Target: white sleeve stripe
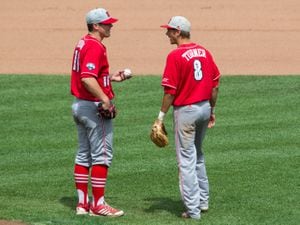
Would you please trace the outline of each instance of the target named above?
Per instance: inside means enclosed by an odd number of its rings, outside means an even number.
[[[214,81],[220,78],[221,76],[221,74],[220,74],[215,78],[213,79]]]
[[[162,86],[171,87],[169,88],[178,89],[176,87],[171,85],[162,83]]]

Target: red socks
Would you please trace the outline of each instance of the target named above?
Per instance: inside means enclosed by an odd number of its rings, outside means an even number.
[[[105,203],[104,202],[104,195],[106,182],[108,170],[108,167],[103,165],[95,165],[93,166],[92,167],[91,176],[92,190],[94,202],[94,206]]]
[[[91,171],[91,178],[92,190],[94,202],[94,206],[96,206],[100,204],[103,204],[104,200],[104,195],[107,175],[108,171],[108,167],[103,165],[93,165]],[[89,168],[76,164],[75,164],[74,173],[75,183],[78,194],[78,202],[85,205],[89,202],[88,193],[89,170]]]
[[[86,204],[88,203],[88,185],[89,169],[88,167],[80,166],[82,165],[75,164],[74,173],[75,183],[78,195],[78,202],[85,205]]]

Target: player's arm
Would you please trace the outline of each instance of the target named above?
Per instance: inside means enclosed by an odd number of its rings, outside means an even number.
[[[210,100],[211,110],[211,114],[210,119],[208,124],[208,128],[211,128],[215,126],[215,123],[216,119],[214,109],[217,101],[218,93],[218,87],[216,87],[212,89],[212,96]]]
[[[97,81],[94,77],[83,77],[81,80],[85,88],[94,96],[102,101],[103,108],[108,109],[110,106],[110,100],[106,94],[103,91],[99,85]]]
[[[210,104],[212,108],[214,108],[216,104],[218,95],[218,87],[216,87],[212,89],[212,96],[210,100]]]
[[[167,93],[165,93],[163,97],[161,109],[162,112],[167,113],[172,104],[174,99],[174,95]]]
[[[164,90],[164,95],[162,101],[161,109],[159,113],[158,119],[162,121],[163,121],[165,114],[167,113],[173,102],[175,97],[175,89],[170,89],[172,88],[165,87]]]

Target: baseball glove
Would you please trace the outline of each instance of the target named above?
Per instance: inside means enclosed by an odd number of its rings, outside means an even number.
[[[98,116],[102,116],[105,119],[112,119],[116,117],[117,112],[114,104],[110,104],[112,105],[108,108],[110,109],[104,109],[102,104],[101,101],[98,105]]]
[[[150,137],[153,143],[157,145],[159,147],[165,147],[169,143],[167,135],[167,131],[166,130],[163,122],[157,119],[152,126],[151,133],[150,132]]]

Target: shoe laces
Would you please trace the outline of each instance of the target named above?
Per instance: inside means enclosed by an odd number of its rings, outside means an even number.
[[[108,204],[106,204],[108,203],[104,201],[103,204],[107,210],[108,210],[113,213],[114,213],[121,211],[117,209],[112,207]]]

